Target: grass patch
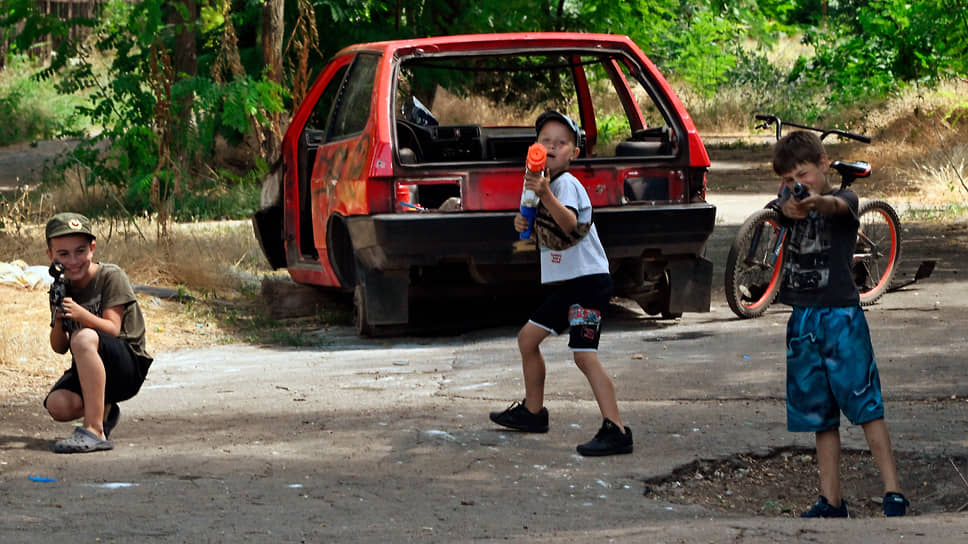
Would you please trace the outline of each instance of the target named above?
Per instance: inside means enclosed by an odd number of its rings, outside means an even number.
[[[902,221],[929,222],[948,222],[960,220],[968,216],[968,204],[961,204],[949,203],[938,206],[913,206],[905,210],[902,215]]]
[[[0,146],[53,138],[67,132],[79,131],[88,128],[84,120],[75,114],[75,109],[86,101],[79,95],[57,93],[54,79],[40,79],[32,76],[39,70],[39,66],[22,56],[10,56],[4,69],[0,71]]]

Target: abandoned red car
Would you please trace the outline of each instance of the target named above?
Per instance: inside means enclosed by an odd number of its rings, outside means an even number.
[[[284,139],[282,163],[263,188],[263,207],[252,221],[262,248],[273,268],[286,268],[295,282],[353,290],[358,332],[373,335],[408,323],[410,299],[422,293],[443,297],[498,288],[504,292],[534,292],[540,279],[535,245],[520,242],[512,219],[519,206],[526,152],[535,139],[534,121],[541,112],[551,109],[565,112],[581,125],[583,146],[570,171],[584,184],[594,207],[594,221],[609,259],[617,296],[634,299],[651,315],[671,316],[709,310],[712,266],[703,253],[715,221],[715,207],[705,201],[705,174],[710,164],[704,145],[683,105],[654,65],[630,39],[621,36],[571,33],[521,33],[456,36],[362,44],[343,49],[327,64],[295,112]]]

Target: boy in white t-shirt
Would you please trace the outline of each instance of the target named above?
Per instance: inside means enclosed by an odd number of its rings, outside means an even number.
[[[603,424],[593,439],[576,447],[579,454],[594,456],[631,453],[633,449],[632,432],[620,419],[613,383],[597,357],[602,317],[611,297],[612,285],[607,258],[592,220],[592,207],[584,187],[568,170],[570,162],[580,154],[581,135],[578,125],[562,113],[548,110],[536,119],[537,141],[547,148],[546,173],[526,173],[526,188],[533,190],[540,200],[533,231],[537,234],[540,250],[541,280],[543,284],[555,284],[555,289],[516,336],[522,359],[526,398],[501,412],[491,412],[490,419],[500,425],[522,431],[543,433],[548,431],[548,411],[543,406],[545,365],[539,344],[552,333],[570,332],[569,344],[576,364],[588,380],[603,417]],[[517,232],[524,232],[528,227],[528,220],[518,213],[513,224]]]

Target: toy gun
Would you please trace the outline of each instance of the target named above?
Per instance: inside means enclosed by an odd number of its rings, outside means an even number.
[[[796,182],[793,187],[791,192],[784,184],[781,196],[784,197],[791,194],[795,201],[799,201],[809,196],[809,192],[807,188],[798,182]]]
[[[65,266],[56,260],[51,263],[48,271],[53,280],[49,290],[49,299],[52,310],[51,327],[55,325],[56,311],[65,312],[63,305],[63,301],[66,295],[66,280],[64,277]]]
[[[534,219],[536,215],[539,199],[533,191],[525,188],[522,193],[520,205],[520,212],[528,221],[528,229],[520,233],[520,239],[524,240],[530,238]],[[526,172],[539,173],[545,169],[547,153],[546,147],[539,143],[534,143],[529,147],[526,160]]]

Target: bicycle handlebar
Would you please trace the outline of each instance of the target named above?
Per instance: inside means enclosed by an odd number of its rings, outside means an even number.
[[[825,129],[807,126],[790,122],[785,122],[786,125],[802,129],[809,130],[821,133],[820,139],[822,140],[827,136],[832,134],[862,142],[868,144],[872,142],[870,137],[837,129]],[[776,139],[779,140],[782,136],[782,130],[784,123],[780,118],[774,115],[762,114],[756,114],[755,119],[759,121],[763,121],[763,124],[757,125],[756,128],[769,128],[770,125],[775,125],[776,133]]]

